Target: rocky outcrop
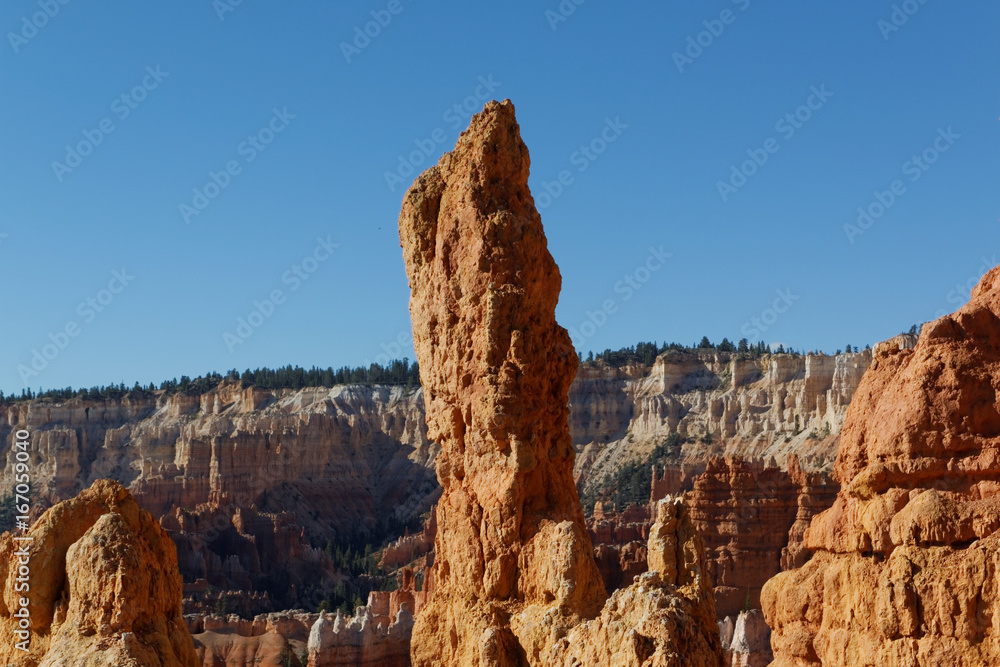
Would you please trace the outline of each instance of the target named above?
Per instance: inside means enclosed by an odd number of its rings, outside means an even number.
[[[727,616],[719,625],[727,667],[766,667],[771,663],[773,656],[769,641],[771,633],[759,608],[741,612],[735,617]]]
[[[310,630],[320,614],[295,611],[257,615],[252,619],[245,619],[235,615],[224,617],[216,615],[186,615],[185,619],[194,641],[195,649],[201,665],[205,667],[286,667],[290,665],[305,667],[307,660],[307,643]]]
[[[711,583],[706,571],[705,550],[683,501],[679,498],[667,498],[658,502],[656,519],[650,530],[648,545],[650,571],[637,577],[635,583],[614,593],[598,617],[580,624],[557,642],[539,664],[550,666],[604,665],[608,666],[643,665],[671,667],[718,667],[722,665],[722,648],[716,621]]]
[[[400,234],[410,287],[414,340],[427,401],[428,436],[442,445],[436,468],[442,487],[435,544],[434,592],[415,624],[411,654],[414,665],[491,665],[622,664],[628,658],[651,664],[719,665],[721,653],[710,586],[704,574],[704,551],[681,502],[664,501],[649,539],[649,559],[659,570],[613,596],[601,610],[606,596],[596,564],[573,479],[574,450],[569,436],[567,394],[578,362],[567,332],[555,322],[554,313],[560,287],[559,271],[548,252],[540,219],[527,186],[529,161],[510,102],[490,102],[460,137],[455,150],[419,177],[405,196],[400,221]]]
[[[21,667],[52,667],[85,664],[97,667],[194,667],[199,664],[181,610],[182,583],[177,567],[175,546],[150,513],[142,510],[124,487],[110,480],[100,480],[71,500],[61,502],[45,512],[24,537],[5,532],[0,538],[0,579],[5,585],[0,612],[0,662]],[[26,636],[17,637],[24,618],[28,618]],[[17,648],[18,641],[25,641],[26,652]]]
[[[390,622],[381,620],[372,614],[370,607],[359,607],[354,617],[346,618],[338,612],[333,616],[322,613],[311,628],[308,644],[309,667],[410,667],[410,638],[414,620],[409,609],[404,605]]]
[[[843,486],[833,507],[813,519],[805,537],[806,546],[817,552],[803,567],[778,575],[766,584],[762,597],[764,612],[771,628],[776,667],[876,664],[891,667],[907,665],[953,665],[959,667],[1000,663],[1000,594],[996,585],[1000,556],[1000,402],[997,398],[997,379],[1000,375],[1000,271],[998,267],[984,276],[968,304],[954,314],[924,325],[915,349],[896,339],[879,345],[847,415],[836,471]]]
[[[704,541],[707,550],[708,572],[715,585],[715,603],[719,617],[735,616],[743,609],[760,608],[760,588],[771,577],[781,571],[781,555],[797,513],[798,489],[786,471],[759,461],[714,457],[708,462],[705,472],[695,480],[693,489],[687,496],[693,523]]]
[[[795,520],[788,532],[787,544],[781,551],[781,570],[795,569],[803,565],[813,553],[804,545],[805,533],[813,517],[831,507],[834,503],[840,486],[831,475],[824,471],[806,471],[799,464],[797,456],[793,455],[788,458],[787,468],[789,477],[798,489]]]
[[[647,570],[647,542],[651,523],[649,507],[632,505],[621,511],[605,510],[602,503],[598,502],[587,525],[594,547],[595,560],[607,590],[611,592],[631,584],[634,578]]]
[[[567,392],[578,362],[567,332],[555,322],[554,312],[560,286],[559,272],[547,249],[540,219],[527,187],[529,161],[510,103],[489,103],[460,137],[455,150],[419,177],[404,198],[399,230],[410,287],[414,340],[427,407],[428,436],[442,446],[435,465],[443,491],[438,506],[434,594],[417,620],[411,653],[414,665],[501,665],[536,664],[548,641],[599,611],[606,595],[594,560],[572,474],[574,453],[567,428]]]

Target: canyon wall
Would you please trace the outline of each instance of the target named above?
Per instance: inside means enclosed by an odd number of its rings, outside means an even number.
[[[181,571],[193,596],[209,588],[242,591],[241,611],[249,614],[304,605],[315,608],[340,578],[323,545],[392,533],[429,510],[439,493],[431,466],[438,448],[426,436],[421,394],[396,387],[339,386],[330,389],[266,390],[224,384],[200,396],[175,395],[102,401],[24,401],[2,407],[6,488],[12,488],[14,431],[25,428],[30,434],[30,458],[36,512],[75,493],[98,478],[110,477],[127,485],[140,505],[158,517],[178,545]]]
[[[802,468],[809,470],[829,470],[836,456],[837,440],[847,407],[871,359],[871,350],[833,355],[812,354],[802,355],[776,354],[753,358],[736,353],[707,350],[673,350],[660,355],[650,369],[640,365],[614,368],[598,364],[583,367],[570,392],[570,427],[578,454],[574,474],[585,491],[628,461],[646,457],[673,432],[687,437],[666,465],[674,469],[661,491],[665,496],[689,489],[672,487],[702,471],[708,458],[716,454],[749,460],[775,460],[780,468],[787,468],[787,458],[795,453]]]
[[[886,667],[945,665],[960,667],[1000,664],[1000,592],[997,585],[1000,556],[1000,384],[1000,266],[984,276],[966,307],[923,326],[918,344],[910,350],[893,340],[879,345],[847,415],[835,471],[843,486],[833,507],[813,518],[805,535],[805,545],[816,554],[799,568],[779,574],[764,585],[763,611],[771,628],[775,667],[882,665]]]

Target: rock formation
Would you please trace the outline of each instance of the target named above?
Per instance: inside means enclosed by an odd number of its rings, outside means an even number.
[[[181,579],[177,567],[175,547],[159,524],[116,482],[100,479],[76,498],[57,504],[44,513],[27,534],[31,541],[17,542],[11,532],[0,535],[0,581],[5,582],[0,617],[0,662],[21,667],[52,667],[87,664],[96,667],[194,667],[199,664],[181,612]],[[14,642],[20,619],[14,617],[25,598],[30,619],[30,651],[20,651]],[[20,589],[19,570],[27,560],[29,590]],[[15,552],[23,544],[28,544],[26,557]]]
[[[650,571],[637,577],[631,586],[618,590],[610,597],[600,615],[575,627],[554,645],[539,664],[549,667],[601,666],[700,667],[721,667],[722,649],[716,620],[711,583],[706,571],[705,550],[682,499],[666,498],[657,503],[656,518],[650,530],[648,545]]]
[[[382,620],[373,615],[370,607],[358,607],[355,616],[347,619],[338,612],[333,617],[323,612],[312,626],[308,643],[309,667],[409,667],[411,663],[409,654],[414,617],[406,606],[402,607],[391,620]]]
[[[1000,401],[996,398],[1000,368],[1000,271],[999,267],[985,275],[965,307],[924,326],[915,349],[894,340],[879,345],[848,412],[835,471],[843,486],[833,507],[813,519],[805,537],[806,546],[817,552],[802,568],[777,575],[765,585],[761,601],[772,635],[776,667],[863,665],[946,665],[962,667],[1000,664],[1000,594],[997,583],[1000,548]]]
[[[140,505],[161,520],[178,545],[179,567],[189,587],[199,580],[217,590],[238,591],[252,601],[268,598],[267,603],[241,610],[253,614],[301,605],[315,608],[323,598],[313,599],[317,586],[332,581],[332,564],[321,550],[329,542],[344,541],[416,519],[431,506],[439,493],[432,468],[437,446],[426,438],[421,394],[400,387],[347,385],[327,389],[265,390],[225,383],[196,397],[178,394],[137,397],[128,395],[117,400],[20,401],[0,407],[0,431],[5,449],[4,487],[13,488],[13,430],[24,429],[31,434],[30,464],[41,507],[71,497],[96,479],[108,476],[127,485]]]
[[[848,404],[871,358],[870,350],[833,356],[775,354],[753,359],[737,353],[696,350],[674,350],[661,354],[651,368],[639,365],[617,368],[601,365],[587,366],[571,388],[571,432],[578,455],[575,474],[585,491],[628,461],[644,458],[672,432],[688,437],[665,471],[661,496],[689,490],[684,484],[703,469],[709,456],[722,455],[750,460],[774,458],[780,467],[786,468],[789,455],[796,454],[803,469],[824,470],[831,467],[837,451],[837,439]]]
[[[435,464],[442,489],[435,546],[435,592],[416,622],[412,652],[414,665],[516,665],[536,662],[546,644],[601,608],[606,595],[592,553],[572,475],[574,453],[567,428],[567,395],[578,361],[567,332],[555,322],[554,312],[560,286],[559,272],[548,251],[540,220],[527,186],[529,160],[510,103],[490,103],[461,136],[455,149],[422,175],[405,195],[399,229],[410,286],[414,340],[427,407],[428,436],[442,447]]]
[[[745,611],[741,611],[735,619],[731,615],[719,622],[720,633],[728,667],[766,667],[771,663],[773,656],[769,642],[771,632],[766,624],[763,614],[758,608]]]
[[[442,664],[496,666],[568,664],[589,647],[602,654],[584,664],[613,664],[618,646],[596,647],[605,638],[627,636],[634,644],[633,655],[655,656],[654,664],[675,664],[680,650],[690,665],[718,665],[721,652],[710,593],[699,564],[705,556],[681,504],[662,503],[663,518],[649,550],[663,560],[663,574],[647,574],[647,582],[619,591],[601,611],[606,596],[596,564],[573,479],[574,453],[568,427],[568,390],[578,362],[567,332],[555,322],[554,313],[560,287],[559,271],[548,251],[540,219],[527,186],[529,159],[510,102],[489,102],[460,137],[455,149],[418,178],[404,197],[399,232],[411,291],[410,312],[427,408],[428,436],[442,447],[436,463],[442,494],[438,507],[434,571],[435,589],[414,628],[411,656],[416,667]]]
[[[633,579],[647,570],[647,542],[651,523],[649,507],[632,505],[621,511],[606,511],[601,503],[597,503],[587,525],[594,547],[595,559],[607,590],[612,592],[632,583]]]
[[[290,664],[305,667],[307,660],[307,644],[311,628],[320,615],[298,611],[289,611],[255,616],[252,620],[244,619],[236,615],[225,617],[214,615],[191,615],[185,616],[200,663],[204,667],[285,667]]]
[[[715,603],[719,617],[734,616],[744,609],[759,608],[761,587],[771,577],[781,571],[781,555],[788,542],[788,536],[798,510],[798,489],[786,471],[759,461],[750,462],[730,457],[714,457],[708,462],[705,472],[695,480],[693,490],[686,495],[694,525],[704,541],[708,552],[708,571],[715,586]]]

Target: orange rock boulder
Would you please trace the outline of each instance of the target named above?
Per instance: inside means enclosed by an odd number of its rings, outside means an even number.
[[[141,510],[129,493],[118,482],[99,480],[75,498],[57,504],[43,514],[28,533],[31,541],[18,543],[10,532],[0,536],[0,579],[5,585],[0,613],[0,662],[21,667],[81,665],[96,667],[193,667],[198,664],[192,640],[181,614],[181,583],[174,544],[148,511]],[[22,597],[29,601],[30,626],[29,649],[26,653],[14,645],[19,619],[14,617]],[[28,560],[30,590],[18,591],[19,569],[24,559]],[[26,557],[15,552],[21,544],[28,544]]]
[[[983,278],[968,304],[955,313],[925,325],[914,349],[897,339],[880,345],[847,413],[836,470],[843,487],[833,507],[814,518],[805,536],[806,547],[817,552],[802,568],[780,574],[765,584],[762,599],[778,667],[861,665],[945,665],[963,667],[1000,664],[1000,592],[997,581],[1000,552],[1000,389],[1000,271],[997,267]]]

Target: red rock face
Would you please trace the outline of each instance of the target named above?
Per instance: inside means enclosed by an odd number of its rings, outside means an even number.
[[[818,552],[803,568],[778,575],[764,586],[763,606],[772,634],[776,665],[985,665],[1000,664],[1000,603],[997,586],[997,566],[1000,561],[1000,437],[1000,401],[996,398],[1000,375],[1000,267],[985,275],[968,304],[954,314],[925,325],[915,349],[905,349],[895,340],[880,345],[848,411],[836,469],[843,486],[833,507],[814,518],[805,537],[806,546]]]
[[[737,615],[742,609],[759,609],[761,587],[771,577],[779,572],[782,549],[787,545],[789,532],[797,513],[798,489],[786,471],[757,462],[749,462],[738,459],[717,457],[710,460],[704,473],[696,479],[688,500],[694,525],[704,541],[708,554],[708,570],[715,587],[716,610],[720,618]]]

